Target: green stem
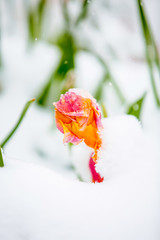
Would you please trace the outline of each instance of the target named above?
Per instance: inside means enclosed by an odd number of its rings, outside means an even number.
[[[2,149],[0,145],[0,167],[4,167],[3,157],[2,153]]]
[[[32,99],[26,103],[23,110],[17,123],[13,129],[3,141],[1,144],[1,147],[4,147],[5,145],[13,135],[19,126],[23,119],[26,113],[30,106],[35,100],[36,99]]]

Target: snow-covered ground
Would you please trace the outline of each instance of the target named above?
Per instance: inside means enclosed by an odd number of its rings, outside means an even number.
[[[1,199],[0,210],[1,214],[0,227],[0,235],[1,239],[53,239],[97,239],[129,239],[138,240],[143,239],[148,240],[152,239],[159,240],[159,196],[158,191],[159,187],[158,178],[159,173],[158,166],[158,155],[150,140],[145,138],[140,126],[135,117],[122,116],[105,119],[104,125],[106,137],[101,152],[102,155],[97,166],[98,170],[102,173],[105,179],[103,183],[98,183],[94,184],[82,182],[76,179],[72,179],[65,174],[58,173],[52,169],[36,164],[10,158],[6,159],[6,167],[0,170],[0,183]],[[87,161],[87,154],[82,154],[88,150],[79,146],[73,151],[74,161]]]
[[[142,113],[142,130],[139,124],[134,118],[123,115],[125,108],[118,100],[111,84],[105,87],[106,94],[104,101],[110,118],[104,120],[105,131],[104,144],[100,160],[97,165],[97,169],[105,178],[104,182],[95,184],[78,181],[77,172],[84,180],[88,181],[88,171],[86,162],[90,153],[84,144],[73,147],[71,151],[62,143],[63,135],[56,130],[54,120],[54,110],[52,106],[47,110],[39,107],[34,103],[29,110],[24,120],[16,133],[4,149],[5,167],[0,169],[0,240],[19,240],[23,239],[36,240],[52,239],[61,240],[80,239],[137,240],[156,240],[160,239],[159,224],[160,217],[159,200],[159,186],[160,152],[158,144],[160,140],[160,110],[156,107],[152,93],[148,70],[144,60],[143,44],[137,19],[136,8],[132,0],[130,9],[126,0],[119,3],[112,1],[112,11],[94,3],[92,7],[92,18],[99,28],[93,28],[90,21],[82,25],[75,35],[80,36],[79,41],[94,47],[109,63],[113,75],[127,98],[128,103],[132,103],[147,90],[147,94]],[[3,67],[0,74],[0,82],[4,90],[0,93],[0,108],[1,114],[0,123],[1,141],[14,125],[26,101],[36,96],[57,63],[60,56],[58,48],[39,41],[29,50],[24,38],[18,33],[11,33],[2,28],[2,51]],[[81,52],[76,56],[76,72],[77,86],[93,93],[104,72],[101,66],[94,57],[87,53]],[[157,12],[158,1],[151,1],[147,0],[146,6],[157,42],[159,46]],[[107,46],[111,45],[118,57],[113,57]],[[123,2],[128,11],[118,10]],[[73,170],[72,163],[76,167],[76,171]]]

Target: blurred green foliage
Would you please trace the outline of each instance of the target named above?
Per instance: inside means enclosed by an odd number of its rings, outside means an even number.
[[[138,120],[140,120],[142,111],[143,105],[146,95],[146,93],[144,93],[142,97],[136,101],[128,107],[127,114],[134,115],[136,117],[137,117]]]
[[[160,107],[160,97],[157,90],[156,83],[155,74],[155,70],[156,68],[159,74],[159,81],[160,79],[160,62],[159,55],[155,41],[151,28],[149,24],[149,21],[146,14],[144,6],[144,2],[141,0],[137,0],[138,7],[139,11],[139,15],[140,17],[142,29],[145,41],[144,42],[145,46],[146,58],[148,66],[151,82],[152,87],[155,99],[158,106]],[[160,84],[160,81],[159,82]]]
[[[52,102],[57,100],[62,92],[67,91],[69,88],[74,87],[74,81],[73,84],[69,84],[67,89],[67,83],[66,81],[67,77],[67,73],[75,68],[75,63],[76,47],[74,39],[71,33],[69,32],[64,32],[59,38],[57,42],[57,46],[58,46],[61,52],[61,57],[58,65],[56,69],[55,71],[54,69],[48,81],[48,82],[42,90],[37,99],[38,104],[45,106],[50,105]]]
[[[42,33],[43,17],[46,5],[46,0],[40,0],[35,8],[30,8],[28,12],[28,26],[29,40],[31,41],[35,41],[35,39],[40,39],[42,37]]]
[[[59,49],[61,53],[61,56],[56,68],[52,72],[48,80],[45,84],[38,95],[37,99],[37,103],[42,106],[49,106],[53,101],[57,101],[60,95],[68,90],[68,89],[76,86],[75,78],[73,73],[75,68],[75,60],[76,56],[80,51],[84,51],[91,55],[95,57],[98,63],[103,67],[104,73],[102,78],[97,86],[94,96],[101,105],[103,102],[104,110],[105,108],[103,101],[105,94],[105,90],[104,86],[107,86],[108,83],[111,83],[114,90],[119,100],[122,105],[128,105],[127,101],[121,89],[113,75],[109,66],[108,62],[96,52],[94,50],[84,46],[79,47],[74,34],[74,30],[78,27],[79,23],[82,23],[89,15],[89,8],[92,2],[91,0],[86,0],[82,1],[81,5],[81,9],[74,20],[72,19],[68,10],[69,6],[69,1],[61,0],[61,4],[62,12],[65,24],[63,32],[59,36],[57,41],[52,42],[52,44],[56,45]],[[158,52],[154,38],[145,11],[143,2],[141,0],[137,0],[138,7],[139,11],[139,15],[141,20],[141,24],[145,40],[146,55],[146,59],[148,64],[153,92],[158,106],[160,106],[160,102],[156,86],[154,73],[155,65],[160,75],[160,64]],[[42,36],[42,30],[43,22],[45,14],[45,9],[48,2],[44,0],[40,0],[35,8],[31,9],[28,14],[28,26],[30,39],[33,41],[36,38],[40,39]],[[142,111],[143,103],[145,96],[144,95],[127,109],[127,113],[134,115],[139,119]],[[103,115],[107,116],[107,112]]]
[[[58,39],[59,40],[53,43],[58,47],[61,53],[61,57],[57,67],[52,73],[49,78],[47,82],[41,91],[38,95],[37,99],[37,103],[42,106],[48,106],[54,101],[58,100],[59,96],[70,88],[75,86],[75,79],[67,77],[71,70],[74,70],[75,66],[75,58],[77,53],[81,51],[85,51],[94,56],[97,60],[102,66],[104,70],[104,76],[96,90],[95,97],[98,101],[102,101],[103,96],[104,92],[104,84],[109,81],[111,81],[116,92],[121,102],[124,103],[125,99],[118,85],[114,79],[106,62],[96,53],[92,50],[85,47],[83,48],[78,47],[73,33],[74,28],[76,28],[79,23],[84,20],[88,16],[89,6],[92,2],[90,0],[86,0],[82,1],[81,10],[74,24],[71,20],[68,11],[68,5],[67,1],[62,0],[61,3],[62,10],[65,22],[65,28],[63,32]],[[42,24],[42,20],[45,7],[45,4],[43,0],[41,0],[38,4],[34,11],[30,11],[29,20],[29,32],[32,40],[35,40],[35,37],[40,37],[40,31]]]
[[[61,2],[62,10],[65,22],[65,27],[64,32],[63,32],[55,43],[58,47],[61,53],[61,57],[57,67],[52,73],[48,81],[38,95],[37,99],[37,103],[42,106],[48,106],[54,101],[58,100],[60,95],[61,94],[65,92],[70,88],[76,87],[75,86],[75,79],[73,79],[70,75],[71,70],[74,70],[75,66],[75,59],[76,55],[79,50],[77,46],[76,45],[76,41],[74,38],[73,31],[72,33],[71,28],[73,28],[85,18],[87,17],[88,7],[89,1],[83,0],[82,5],[80,13],[78,16],[74,27],[70,25],[74,25],[71,21],[68,11],[68,8],[67,1],[62,0],[64,1]]]
[[[82,8],[80,13],[77,19],[76,20],[76,25],[80,23],[80,22],[86,18],[87,18],[88,15],[89,5],[90,4],[92,0],[84,0],[82,4]]]

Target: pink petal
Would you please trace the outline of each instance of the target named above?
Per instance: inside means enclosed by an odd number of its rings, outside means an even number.
[[[89,162],[89,166],[92,176],[92,181],[95,182],[103,182],[104,178],[100,176],[100,174],[96,172],[95,165],[96,164],[93,160],[91,155]]]

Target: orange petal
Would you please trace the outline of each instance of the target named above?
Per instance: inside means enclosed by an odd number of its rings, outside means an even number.
[[[82,131],[84,130],[87,125],[88,121],[88,118],[90,117],[76,117],[76,120],[79,126],[79,130]]]
[[[80,139],[71,132],[69,130],[65,124],[64,124],[60,121],[63,128],[64,135],[63,142],[64,143],[69,143],[70,142],[74,144],[78,144],[83,140],[81,139]]]

